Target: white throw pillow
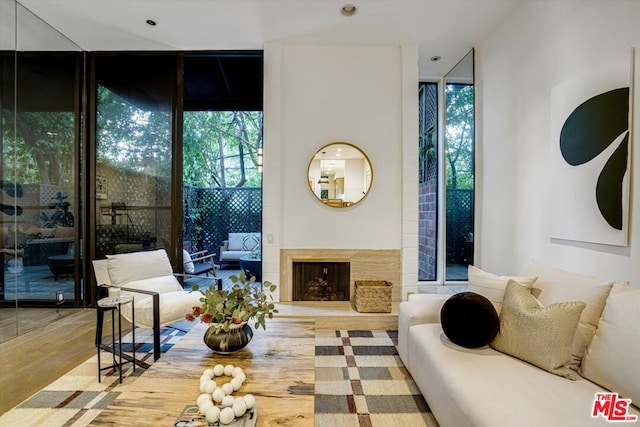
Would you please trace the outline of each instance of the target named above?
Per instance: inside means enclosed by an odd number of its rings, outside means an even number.
[[[635,288],[624,282],[617,282],[612,288],[594,336],[585,354],[580,370],[581,375],[609,390],[619,393],[622,397],[631,399],[636,406],[640,403],[640,289]]]
[[[108,263],[107,263],[109,275],[112,284],[116,286],[123,286],[132,281],[141,280],[154,277],[172,275],[173,273],[172,267],[164,248],[159,250],[138,252],[113,255],[107,255]]]
[[[528,277],[520,276],[499,276],[495,274],[484,271],[470,264],[468,270],[468,291],[482,295],[492,302],[498,314],[501,312],[503,298],[506,286],[509,280],[512,280],[529,289],[530,289],[538,277],[534,275]]]
[[[243,237],[245,236],[245,233],[229,233],[228,246],[227,250],[232,251],[238,251],[242,250]]]
[[[548,305],[559,302],[575,300],[584,301],[587,305],[581,314],[580,321],[574,340],[572,352],[573,356],[570,366],[574,371],[578,369],[587,347],[591,341],[602,312],[605,302],[613,284],[614,280],[604,280],[594,277],[571,272],[541,264],[535,261],[529,261],[524,269],[524,274],[537,274],[538,278],[530,292],[544,305]]]
[[[184,272],[188,274],[190,274],[194,272],[195,271],[195,267],[192,259],[190,255],[187,251],[183,249],[183,264]]]
[[[254,251],[260,249],[260,243],[261,245],[260,237],[260,233],[248,233],[243,237],[242,250],[245,251]]]

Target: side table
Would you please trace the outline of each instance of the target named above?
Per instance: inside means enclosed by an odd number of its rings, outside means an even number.
[[[125,363],[133,363],[133,371],[135,372],[136,363],[135,354],[135,310],[132,308],[132,320],[131,324],[132,340],[132,358],[123,361],[122,344],[122,316],[121,309],[122,305],[133,304],[134,297],[128,296],[120,296],[116,298],[112,297],[108,297],[98,300],[98,310],[103,309],[110,309],[111,313],[111,328],[112,344],[109,350],[112,354],[113,358],[113,364],[106,367],[101,367],[100,351],[102,347],[102,342],[97,343],[98,363],[98,368],[99,382],[101,382],[101,372],[110,369],[119,369],[119,380],[122,384],[122,368]],[[118,311],[118,344],[117,348],[118,360],[116,360],[116,345],[115,322],[115,311]]]

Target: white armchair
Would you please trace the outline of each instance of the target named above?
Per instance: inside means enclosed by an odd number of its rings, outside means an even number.
[[[107,259],[96,260],[92,262],[97,284],[108,288],[111,295],[118,287],[121,295],[130,295],[134,297],[134,305],[136,325],[153,329],[154,337],[154,361],[160,357],[160,327],[184,319],[186,314],[195,306],[200,305],[201,292],[186,292],[173,273],[171,264],[164,249],[113,255],[107,255]],[[129,304],[122,307],[122,316],[131,321],[132,308]],[[222,279],[213,276],[217,283]]]

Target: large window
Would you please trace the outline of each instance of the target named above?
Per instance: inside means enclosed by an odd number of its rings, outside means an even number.
[[[467,269],[474,259],[474,141],[474,107],[473,52],[472,50],[443,79],[443,98],[440,104],[437,99],[437,85],[433,83],[420,83],[420,106],[419,174],[420,183],[419,274],[419,281],[438,281],[451,282],[467,280]],[[438,144],[437,109],[441,105],[443,109],[443,140]]]

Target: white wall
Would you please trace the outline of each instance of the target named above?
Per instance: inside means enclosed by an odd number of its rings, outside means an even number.
[[[412,83],[414,93],[417,87],[417,50],[394,46],[355,46],[291,45],[272,43],[265,45],[265,81],[264,204],[263,219],[264,247],[263,272],[266,280],[278,282],[280,249],[402,249],[402,218],[403,140],[417,134],[417,97],[408,116],[416,118],[412,129],[404,130],[407,126],[404,115],[408,78]],[[353,207],[345,209],[331,208],[318,201],[308,189],[307,170],[310,160],[321,146],[336,141],[346,141],[359,147],[371,160],[374,173],[373,187],[364,200]]]
[[[612,1],[553,1],[525,3],[477,46],[476,63],[478,143],[476,248],[477,264],[488,270],[505,274],[519,272],[526,261],[531,258],[566,269],[609,278],[636,279],[634,285],[639,287],[640,266],[638,249],[640,244],[640,191],[640,150],[631,150],[632,160],[630,234],[629,247],[619,247],[550,240],[548,219],[554,214],[554,207],[548,203],[550,190],[554,184],[549,178],[551,89],[559,83],[630,47],[640,48],[640,2],[633,0]],[[640,100],[635,89],[633,123],[640,123]],[[635,81],[639,81],[638,51],[636,52]]]

